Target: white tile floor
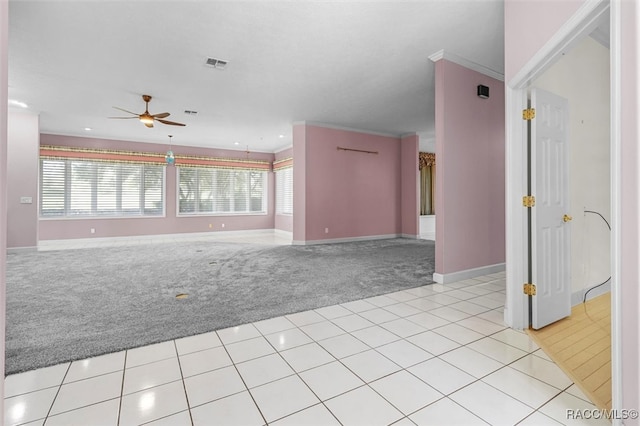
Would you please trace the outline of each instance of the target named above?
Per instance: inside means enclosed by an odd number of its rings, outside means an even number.
[[[566,410],[595,408],[565,374],[523,333],[506,328],[501,320],[505,290],[504,272],[446,285],[435,284],[199,335],[9,376],[5,380],[5,425],[265,425],[423,425],[481,424],[506,425],[581,424],[566,418]],[[584,421],[597,426],[597,420]]]

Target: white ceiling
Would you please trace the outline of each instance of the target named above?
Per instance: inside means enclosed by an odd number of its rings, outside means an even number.
[[[503,0],[350,1],[215,1],[9,0],[9,98],[29,104],[29,110],[40,114],[41,132],[147,142],[167,142],[169,133],[174,135],[172,144],[272,152],[291,145],[291,130],[293,122],[310,121],[396,135],[416,132],[426,141],[433,138],[434,118],[434,66],[427,56],[443,49],[502,74],[504,61],[503,24]],[[157,124],[150,130],[137,120],[110,120],[109,116],[127,116],[111,107],[116,106],[139,113],[145,111],[141,94],[153,95],[149,113],[171,112],[169,120],[187,123],[186,128]],[[229,61],[225,70],[218,70],[205,66],[207,56]],[[185,109],[199,112],[194,116],[184,114]]]

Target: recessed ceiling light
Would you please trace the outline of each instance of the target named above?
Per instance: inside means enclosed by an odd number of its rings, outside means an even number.
[[[84,130],[86,131],[90,131],[93,129],[89,127],[85,127]]]
[[[234,142],[234,145],[238,145],[241,143],[237,142]]]
[[[284,136],[285,135],[281,134],[280,133],[279,138],[284,138]]]
[[[9,99],[8,102],[9,105],[13,106],[17,106],[23,108],[28,108],[28,106],[26,103],[19,101],[11,99]]]

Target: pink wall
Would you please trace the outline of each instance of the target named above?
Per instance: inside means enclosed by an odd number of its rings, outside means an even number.
[[[507,1],[505,3],[505,18],[504,22],[505,30],[505,81],[507,82],[530,60],[533,55],[545,45],[561,25],[565,23],[579,8],[585,0],[557,0],[551,1],[529,0]]]
[[[11,248],[20,248],[37,247],[38,236],[36,223],[38,219],[38,186],[39,120],[38,116],[30,113],[16,111],[9,113],[8,122],[8,181],[7,216],[8,225],[7,246]],[[23,205],[20,201],[21,197],[31,197],[32,203]]]
[[[498,264],[505,262],[505,191],[504,147],[505,137],[504,83],[444,59],[436,62],[436,186],[436,273],[445,274]],[[476,94],[479,83],[490,87],[490,99],[479,98]]]
[[[621,215],[619,223],[613,225],[619,232],[621,256],[619,260],[620,274],[618,280],[621,304],[620,344],[622,381],[621,401],[614,401],[614,407],[633,409],[640,407],[640,372],[639,368],[640,350],[640,316],[638,310],[640,303],[639,282],[640,278],[640,150],[638,146],[640,137],[637,120],[640,115],[640,90],[638,83],[640,52],[640,14],[637,1],[611,2],[611,12],[618,10],[621,19],[620,56],[621,66],[611,68],[611,77],[618,80],[621,88],[621,102],[617,107],[621,114],[619,126],[614,121],[611,128],[620,130],[621,151],[619,158],[621,162],[619,193],[623,195],[618,206]],[[544,43],[554,35],[587,0],[573,0],[569,2],[551,2],[506,0],[505,5],[505,78],[507,82],[531,59]],[[639,419],[625,419],[624,425],[640,425]],[[615,47],[612,43],[612,52]]]
[[[418,167],[419,137],[416,135],[410,135],[402,138],[400,142],[401,154],[401,232],[404,237],[417,237],[419,233],[419,172]]]
[[[274,228],[274,173],[268,172],[268,215],[212,216],[176,217],[177,207],[176,185],[177,175],[175,167],[167,166],[166,179],[166,217],[146,218],[74,219],[44,219],[39,221],[39,240],[84,238],[152,235],[182,233],[269,229]],[[54,145],[147,152],[166,152],[167,145],[51,135],[42,134],[41,145]],[[178,155],[194,155],[235,158],[246,158],[247,154],[243,151],[218,150],[192,147],[173,146],[174,153]],[[248,158],[273,161],[273,154],[263,153],[251,153]],[[91,228],[95,229],[95,234],[91,233]]]
[[[295,162],[293,173],[294,186],[293,191],[293,237],[293,243],[306,241],[306,191],[307,173],[306,168],[307,160],[306,137],[306,125],[302,124],[294,124],[293,129],[293,157]]]
[[[638,310],[640,302],[640,157],[638,119],[640,115],[640,86],[638,82],[640,54],[640,8],[635,1],[624,1],[620,3],[621,15],[621,66],[619,70],[612,70],[612,76],[615,72],[621,80],[621,150],[620,154],[621,164],[621,206],[620,236],[621,240],[621,253],[620,297],[622,305],[621,324],[622,381],[622,400],[620,406],[624,408],[640,408],[640,316]],[[640,424],[638,419],[625,421],[625,425],[636,425]]]
[[[7,106],[8,96],[8,1],[0,1],[0,373],[0,377],[4,377],[5,367],[5,336],[6,314],[6,250],[7,228],[7,209],[4,201],[7,196],[7,120],[8,110]],[[4,413],[4,386],[0,386],[0,412]]]
[[[274,221],[274,228],[280,230],[288,232],[293,232],[293,215],[289,215],[275,214]],[[293,156],[293,148],[291,147],[275,153],[274,161],[278,161],[283,159],[292,158]]]
[[[339,239],[351,239],[363,237],[397,236],[401,229],[400,147],[398,138],[318,126],[299,124],[294,127],[294,157],[296,162],[294,169],[294,241],[298,243]],[[379,152],[375,154],[337,150],[337,146]]]

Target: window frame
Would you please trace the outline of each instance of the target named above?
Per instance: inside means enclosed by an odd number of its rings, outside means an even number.
[[[83,160],[75,158],[39,158],[38,220],[71,220],[94,219],[128,219],[161,218],[166,217],[166,198],[167,174],[166,165],[158,164],[139,163],[112,161],[101,161]],[[60,162],[64,164],[63,180],[62,213],[46,215],[43,213],[44,193],[44,171],[43,166],[46,161],[55,162]],[[78,163],[89,164],[92,177],[90,183],[90,195],[91,213],[72,213],[71,201],[72,197],[72,166],[73,162]],[[121,166],[116,173],[115,181],[118,186],[115,196],[116,200],[115,213],[99,213],[98,206],[99,202],[98,183],[99,167],[110,164]],[[139,196],[139,213],[122,214],[126,207],[123,203],[123,194],[122,190],[123,184],[122,166],[136,166],[140,168],[140,172],[138,180]],[[145,187],[145,168],[160,168],[160,184],[161,208],[159,213],[153,214],[145,213],[151,209],[146,209],[146,193],[149,189]]]
[[[176,203],[176,217],[209,217],[232,216],[263,216],[269,214],[268,196],[269,194],[269,180],[267,170],[215,167],[187,167],[178,165],[176,168],[176,191],[175,195]],[[227,211],[198,211],[202,202],[199,197],[200,193],[200,181],[199,174],[200,170],[214,171],[243,172],[250,173],[259,173],[262,177],[262,207],[261,211],[235,211],[231,210]],[[195,212],[181,212],[181,194],[180,190],[182,169],[196,171],[196,187],[194,191],[196,197],[193,202],[195,207]],[[231,208],[233,208],[235,201],[234,191],[235,189],[235,179],[231,178],[232,187],[230,190],[230,198]],[[247,183],[247,190],[246,200],[247,206],[251,207],[251,178]],[[219,180],[216,172],[212,179],[213,184],[212,193],[217,194],[217,189],[215,183]],[[215,195],[213,204],[215,207]]]

